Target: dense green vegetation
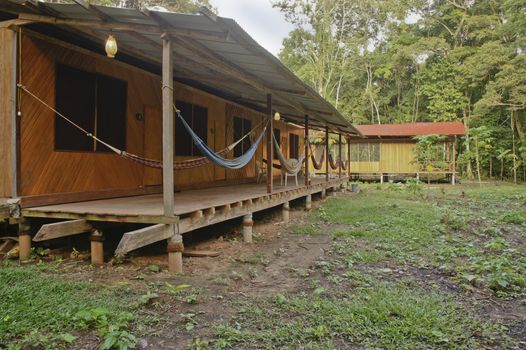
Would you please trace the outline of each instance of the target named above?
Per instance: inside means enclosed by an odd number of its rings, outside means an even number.
[[[460,150],[460,167],[469,178],[477,175],[524,180],[526,172],[526,78],[526,3],[522,0],[312,0],[273,0],[273,4],[281,10],[296,29],[286,38],[279,58],[323,96],[333,103],[354,123],[389,123],[431,121],[463,121],[469,130]]]

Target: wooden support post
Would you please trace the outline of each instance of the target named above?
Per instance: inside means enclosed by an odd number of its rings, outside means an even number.
[[[31,239],[30,230],[31,228],[29,219],[24,218],[20,218],[18,225],[19,243],[19,257],[20,261],[26,261],[30,259],[31,251]]]
[[[451,184],[454,185],[455,185],[456,179],[455,180],[456,174],[456,151],[457,141],[457,137],[455,136],[454,138],[452,160],[453,170],[451,178]]]
[[[253,239],[252,240],[253,232],[253,224],[252,213],[248,213],[250,214],[246,214],[243,218],[243,239],[245,243],[252,243]]]
[[[351,158],[350,143],[351,138],[349,136],[347,139],[347,178],[350,179],[351,173],[351,169],[350,165],[351,161],[350,160]]]
[[[183,268],[182,255],[184,250],[184,246],[182,238],[182,235],[178,234],[174,234],[168,241],[167,249],[168,253],[168,271],[176,273],[183,273]]]
[[[327,194],[325,187],[323,190],[322,188],[321,195],[321,199],[325,199],[326,197],[326,192]]]
[[[165,217],[174,217],[174,171],[173,167],[174,157],[174,110],[173,67],[173,54],[172,41],[167,33],[162,33],[161,38],[163,43],[162,62],[162,82],[163,86],[162,93],[162,103],[163,115],[162,128],[163,168],[163,213]],[[167,228],[168,232],[173,233],[171,237],[168,241],[168,263],[169,271],[178,273],[182,273],[182,253],[183,247],[182,240],[182,236],[177,233],[175,224],[169,224]]]
[[[306,211],[310,211],[312,208],[312,198],[311,194],[307,194],[305,198],[305,209]]]
[[[339,159],[339,163],[338,175],[340,179],[342,176],[342,141],[342,137],[341,133],[339,133],[339,137],[338,141],[339,145],[338,149],[339,155],[338,154]]]
[[[19,118],[17,118],[17,70],[18,64],[17,55],[19,46],[18,39],[18,32],[5,28],[0,28],[0,42],[2,47],[0,51],[0,152],[2,161],[1,165],[2,167],[0,179],[1,197],[9,197],[13,198],[17,197],[17,122]]]
[[[282,209],[282,213],[283,221],[284,223],[288,223],[290,218],[290,205],[288,201],[284,203]]]
[[[325,161],[325,177],[327,183],[329,180],[329,130],[328,126],[326,126],[325,131],[325,150],[326,154]]]
[[[272,193],[273,191],[273,143],[272,139],[273,131],[273,126],[272,103],[272,95],[267,93],[267,115],[270,120],[268,126],[266,141],[267,151],[267,193]]]
[[[165,216],[174,217],[174,172],[173,168],[174,148],[174,119],[173,98],[174,94],[173,87],[173,65],[172,42],[167,34],[161,35],[163,43],[162,62],[162,109],[163,113],[162,128],[163,169],[163,207]]]
[[[103,233],[97,230],[94,230],[91,235],[90,237],[91,245],[91,264],[95,266],[104,264],[103,238]]]
[[[309,186],[310,182],[309,163],[309,119],[308,115],[305,115],[305,119],[304,140],[304,144],[305,164],[305,186]]]
[[[380,175],[380,183],[383,184],[384,182],[384,175],[382,172]]]

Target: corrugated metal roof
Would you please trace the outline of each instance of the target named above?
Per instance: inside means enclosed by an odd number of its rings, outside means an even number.
[[[355,127],[366,137],[404,137],[422,135],[445,135],[449,136],[458,135],[465,135],[465,127],[463,123],[459,122],[421,122],[419,123],[391,124],[356,125]]]
[[[280,112],[285,119],[296,122],[302,122],[305,114],[309,115],[313,126],[329,127],[334,131],[341,131],[356,134],[360,134],[333,106],[299,78],[247,34],[234,20],[216,16],[205,10],[197,15],[108,7],[90,5],[84,1],[74,0],[76,4],[54,4],[34,1],[16,0],[1,0],[0,11],[17,15],[20,20],[26,20],[51,26],[67,33],[71,36],[101,45],[110,32],[117,38],[120,52],[146,62],[160,67],[162,54],[162,42],[159,34],[166,32],[173,38],[174,54],[174,77],[178,80],[191,84],[207,87],[234,102],[264,110],[266,106],[266,93],[273,93],[273,108]]]

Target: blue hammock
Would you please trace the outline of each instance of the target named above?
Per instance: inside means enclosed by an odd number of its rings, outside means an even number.
[[[177,109],[176,110],[177,115],[193,139],[194,143],[198,148],[202,154],[204,156],[217,166],[229,169],[240,169],[247,165],[251,160],[257,150],[258,146],[262,139],[268,127],[266,126],[257,140],[244,154],[239,157],[233,159],[229,159],[223,158],[215,153],[212,149],[208,147],[206,143],[195,133],[185,120]]]

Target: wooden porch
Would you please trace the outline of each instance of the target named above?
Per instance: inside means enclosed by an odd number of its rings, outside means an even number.
[[[142,229],[125,233],[115,253],[123,254],[158,241],[169,239],[173,234],[170,228],[174,226],[176,234],[180,235],[200,228],[243,216],[245,242],[251,242],[252,213],[282,205],[284,221],[288,220],[289,202],[304,197],[306,209],[310,209],[312,195],[319,193],[323,196],[329,191],[339,189],[349,180],[345,177],[332,178],[327,181],[324,177],[313,177],[309,186],[304,185],[305,179],[298,179],[298,186],[291,184],[287,186],[274,186],[273,192],[269,195],[265,183],[251,183],[185,191],[175,193],[173,216],[165,216],[163,210],[163,194],[156,194],[115,198],[55,205],[25,208],[21,210],[22,219],[27,222],[34,218],[64,219],[61,221],[43,225],[32,241],[47,240],[87,232],[98,231],[90,225],[99,222],[139,223],[150,225]],[[102,236],[102,231],[96,233]]]

